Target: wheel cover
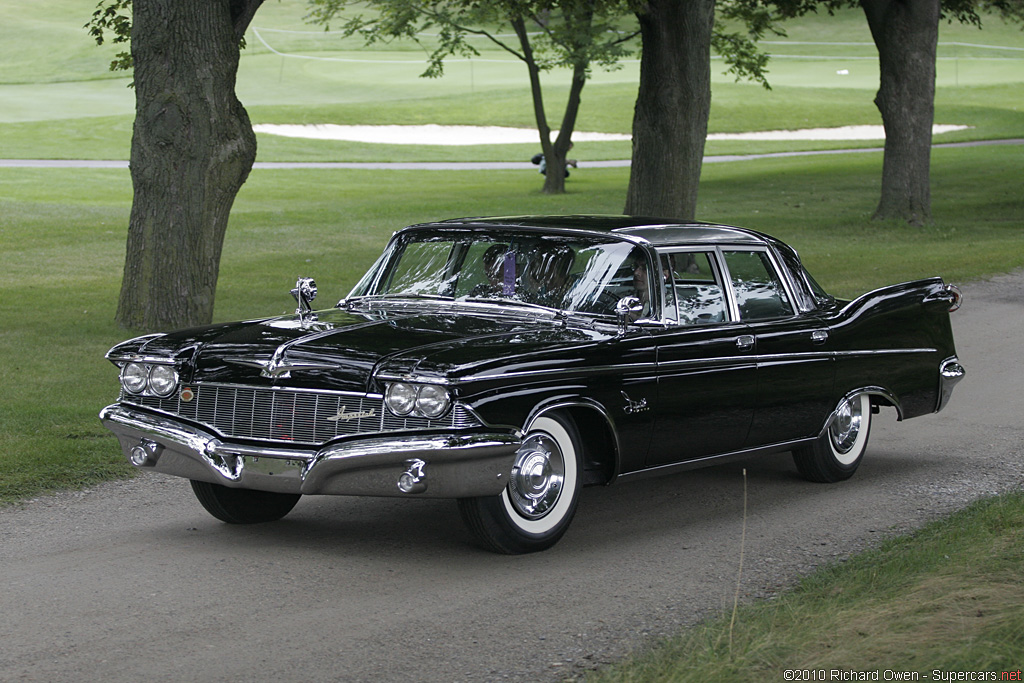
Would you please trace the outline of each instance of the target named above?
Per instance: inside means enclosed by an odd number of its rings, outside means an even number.
[[[546,434],[538,433],[531,436],[525,440],[517,453],[508,490],[510,503],[517,513],[528,519],[535,520],[543,517],[550,512],[557,502],[563,489],[565,476],[565,467],[564,456],[556,441]]]
[[[863,416],[863,403],[858,396],[856,401],[844,400],[837,409],[835,418],[829,428],[829,434],[833,448],[837,454],[846,454],[851,452],[855,447],[862,428]]]

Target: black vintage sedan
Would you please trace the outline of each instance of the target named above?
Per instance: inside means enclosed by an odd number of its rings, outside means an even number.
[[[965,372],[956,355],[949,315],[960,304],[960,292],[937,277],[885,287],[848,302],[832,298],[814,281],[792,248],[765,234],[725,225],[605,216],[465,218],[412,226],[395,234],[382,255],[347,297],[330,309],[313,311],[314,283],[302,278],[292,293],[300,304],[293,315],[142,336],[119,344],[106,355],[120,370],[121,397],[99,414],[136,468],[188,478],[200,503],[216,518],[233,524],[273,521],[287,514],[303,494],[456,498],[466,525],[487,549],[506,554],[548,549],[564,534],[573,517],[581,487],[676,471],[777,451],[792,451],[797,471],[814,482],[834,482],[850,478],[865,455],[872,414],[889,406],[903,419],[940,411]]]

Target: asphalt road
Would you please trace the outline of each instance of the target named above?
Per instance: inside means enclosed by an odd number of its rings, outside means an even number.
[[[576,518],[566,537],[549,552],[519,557],[493,556],[474,547],[451,501],[305,498],[287,519],[266,526],[236,527],[220,524],[201,509],[184,480],[151,476],[43,498],[0,510],[0,681],[432,681],[557,680],[615,658],[730,604],[736,587],[743,517],[744,466],[749,490],[742,596],[748,599],[772,594],[821,563],[834,562],[895,531],[912,528],[973,498],[1024,484],[1020,341],[1024,336],[1024,271],[964,287],[967,303],[953,318],[960,356],[968,371],[945,412],[897,424],[891,409],[877,418],[866,459],[854,479],[838,485],[810,484],[798,478],[787,454],[662,478],[584,491]]]

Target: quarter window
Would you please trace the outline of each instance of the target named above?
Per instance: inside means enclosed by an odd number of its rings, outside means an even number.
[[[793,315],[793,308],[780,279],[765,251],[725,251],[724,256],[730,278],[737,300],[741,320],[757,320],[777,318]]]

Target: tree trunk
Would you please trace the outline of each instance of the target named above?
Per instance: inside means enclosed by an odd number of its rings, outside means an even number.
[[[694,219],[711,99],[710,76],[710,56],[715,0],[649,0],[644,10],[638,14],[642,37],[642,49],[639,90],[634,114],[632,165],[625,209],[626,214],[685,219]]]
[[[131,48],[135,67],[136,111],[130,165],[134,191],[123,280],[117,315],[118,322],[126,327],[153,330],[209,323],[212,319],[220,257],[230,209],[255,160],[256,140],[247,114],[233,92],[239,57],[239,41],[261,0],[134,0]]]
[[[860,0],[879,54],[880,86],[874,102],[881,113],[886,136],[880,200],[873,219],[900,219],[916,226],[930,221],[930,157],[934,116],[935,70],[940,8],[940,0]]]
[[[573,132],[581,101],[581,92],[586,83],[586,65],[576,65],[565,110],[558,136],[552,145],[552,153],[550,157],[546,157],[546,165],[547,171],[543,191],[547,194],[560,194],[565,192],[565,184],[568,154],[572,146],[571,137]]]
[[[546,194],[560,194],[565,192],[565,179],[568,153],[572,146],[571,138],[575,125],[581,100],[581,92],[586,83],[589,62],[575,65],[569,95],[559,132],[555,142],[550,139],[551,131],[546,115],[540,78],[540,68],[536,61],[523,17],[513,17],[511,23],[518,38],[529,73],[534,112],[545,162],[545,180],[542,192]],[[588,12],[583,21],[590,21],[591,16]]]

